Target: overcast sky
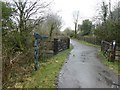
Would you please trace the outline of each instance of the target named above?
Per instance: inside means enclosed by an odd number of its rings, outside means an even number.
[[[87,19],[88,19],[92,20],[94,16],[98,15],[97,14],[97,10],[99,7],[99,10],[101,5],[99,5],[103,3],[101,2],[104,1],[107,3],[105,4],[109,4],[109,0],[54,0],[53,1],[51,7],[52,11],[56,13],[57,11],[58,15],[60,15],[62,18],[63,22],[63,26],[61,30],[63,31],[66,27],[71,27],[69,28],[74,29],[73,16],[73,12],[75,11],[79,11],[79,20],[78,24],[79,22],[81,25],[82,21],[82,20]],[[112,9],[118,1],[120,1],[120,0],[115,0],[111,0],[112,6],[111,4]],[[46,0],[44,1],[49,1],[49,2],[53,0],[47,0]],[[11,2],[11,0],[4,0],[7,1]],[[28,1],[32,1],[34,0],[30,0]],[[19,0],[15,0],[17,1]]]
[[[64,21],[62,30],[63,30],[67,27],[72,27],[70,28],[74,29],[73,18],[72,13],[73,15],[73,11],[79,10],[80,14],[79,21],[79,23],[83,22],[81,21],[88,18],[90,19],[94,18],[92,17],[96,15],[96,11],[99,6],[100,8],[100,4],[103,0],[58,0],[54,0],[53,3],[52,9],[56,12],[58,12],[58,14],[62,17],[63,21]],[[112,8],[118,0],[111,0],[112,4]],[[109,0],[104,0],[107,4],[108,4]]]

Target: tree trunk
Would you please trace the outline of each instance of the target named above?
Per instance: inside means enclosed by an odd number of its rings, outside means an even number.
[[[77,36],[77,23],[75,23],[75,39]]]

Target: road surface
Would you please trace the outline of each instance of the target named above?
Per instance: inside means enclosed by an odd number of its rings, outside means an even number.
[[[96,53],[98,49],[94,47],[88,46],[80,43],[74,40],[71,40],[71,44],[72,44],[74,48],[73,48],[65,62],[60,72],[58,77],[58,81],[57,84],[58,88],[112,88],[114,87],[113,83],[118,84],[118,76],[114,73],[101,63],[99,57],[98,59]]]

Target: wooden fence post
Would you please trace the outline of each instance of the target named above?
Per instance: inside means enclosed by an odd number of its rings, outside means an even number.
[[[112,56],[111,57],[111,61],[114,62],[116,53],[116,41],[114,39],[112,43],[112,48],[111,52]]]
[[[58,53],[58,39],[56,38],[54,38],[54,45],[53,49],[55,50],[53,50],[55,55],[56,54]]]
[[[103,51],[103,39],[101,42],[101,51]]]
[[[70,46],[70,38],[67,38],[67,47],[69,50]]]

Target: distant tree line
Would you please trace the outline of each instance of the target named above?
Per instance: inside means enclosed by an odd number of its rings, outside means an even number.
[[[119,1],[113,10],[111,10],[111,2],[108,3],[110,4],[106,4],[104,1],[100,4],[102,4],[101,7],[100,9],[99,7],[99,14],[96,18],[96,15],[94,18],[96,22],[93,25],[93,21],[91,21],[88,19],[83,20],[82,24],[78,24],[78,22],[79,14],[77,13],[72,14],[74,15],[75,30],[70,30],[70,28],[66,28],[64,32],[65,33],[69,36],[72,35],[76,38],[77,37],[82,37],[87,36],[96,38],[96,41],[100,42],[102,40],[110,41],[111,42],[112,40],[116,40],[119,44],[120,42],[120,34],[119,36],[120,32],[120,3]],[[76,25],[77,23],[77,27]]]

